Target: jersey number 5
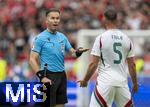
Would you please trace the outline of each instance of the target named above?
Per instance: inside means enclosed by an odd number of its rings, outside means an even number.
[[[114,60],[114,64],[120,64],[122,59],[122,55],[121,51],[116,47],[121,47],[122,45],[123,44],[116,42],[118,43],[114,43],[113,46],[113,50],[117,55],[118,53],[119,59],[118,60]]]

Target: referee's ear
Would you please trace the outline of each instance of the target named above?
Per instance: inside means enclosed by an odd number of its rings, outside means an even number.
[[[45,22],[47,26],[48,23],[48,19],[49,18],[45,17]]]

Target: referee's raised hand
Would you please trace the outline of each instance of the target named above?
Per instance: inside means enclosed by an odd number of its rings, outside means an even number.
[[[90,49],[87,48],[83,49],[85,48],[81,47],[76,50],[80,53],[82,53],[88,51]]]
[[[76,57],[80,57],[81,56],[83,52],[85,52],[89,50],[88,48],[84,49],[83,47],[80,47],[75,51]]]

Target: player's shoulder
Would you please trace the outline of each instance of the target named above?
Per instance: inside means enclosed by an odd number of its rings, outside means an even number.
[[[102,32],[101,32],[96,36],[95,41],[101,40],[99,39],[103,37],[101,36],[106,32],[104,31]]]
[[[99,33],[99,35],[95,38],[101,38],[106,35],[110,34],[110,31],[108,30],[104,30],[104,31]]]
[[[95,42],[99,42],[99,40],[100,40],[102,35],[100,33],[97,37],[96,35]]]
[[[96,35],[96,39],[98,39],[102,38],[103,35],[106,35],[107,31],[104,30],[102,33],[101,31],[97,37]]]

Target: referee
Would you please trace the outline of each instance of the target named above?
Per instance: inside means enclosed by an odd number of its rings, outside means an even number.
[[[58,26],[60,21],[60,12],[58,9],[54,9],[54,8],[46,12],[46,22],[47,28],[37,36],[35,40],[30,54],[30,58],[29,63],[33,70],[39,78],[41,82],[46,83],[50,83],[51,87],[50,94],[50,106],[53,107],[64,107],[64,104],[68,102],[67,99],[67,91],[66,93],[67,87],[67,82],[66,75],[64,67],[64,58],[65,52],[69,52],[71,54],[76,57],[80,57],[82,53],[88,51],[88,49],[79,48],[78,50],[73,49],[68,40],[66,36],[62,33],[57,31]],[[46,71],[45,73],[45,69],[47,69]]]

